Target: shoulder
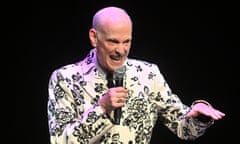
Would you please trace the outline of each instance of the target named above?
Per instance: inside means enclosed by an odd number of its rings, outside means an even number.
[[[91,49],[87,55],[86,56],[86,57],[78,61],[68,64],[62,66],[56,69],[55,71],[57,71],[65,73],[77,72],[82,71],[82,67],[84,67],[84,69],[88,69],[90,67],[96,66],[95,65],[96,62],[95,61],[96,49],[94,48],[95,49]]]
[[[129,66],[139,67],[146,68],[155,68],[158,66],[156,65],[158,64],[154,63],[144,60],[138,59],[128,58],[127,63],[125,63]]]
[[[159,69],[156,63],[154,63],[144,60],[138,59],[128,58],[127,62],[126,64],[128,68],[130,71],[134,71],[148,73],[154,72],[154,73],[158,71],[159,71]]]
[[[74,75],[78,75],[80,74],[82,70],[81,65],[81,61],[78,62],[69,64],[61,66],[57,68],[52,72],[51,77],[72,77]]]
[[[69,71],[67,72],[78,70],[81,66],[81,61],[78,62],[65,65],[62,66],[56,69],[55,71],[60,71],[65,72]]]

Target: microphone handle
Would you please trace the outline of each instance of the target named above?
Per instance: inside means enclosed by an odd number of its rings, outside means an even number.
[[[119,125],[120,123],[120,121],[122,111],[120,106],[119,108],[117,108],[114,110],[114,114],[115,124]]]
[[[122,112],[122,110],[120,106],[118,109],[117,107],[114,111],[114,114],[115,124],[119,125],[120,124],[120,120]],[[116,88],[118,86],[123,86],[123,78],[118,78],[120,79],[116,79],[115,84]]]

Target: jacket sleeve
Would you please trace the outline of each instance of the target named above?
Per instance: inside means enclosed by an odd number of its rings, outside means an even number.
[[[156,93],[155,97],[153,98],[156,103],[158,106],[158,114],[160,119],[166,127],[167,127],[175,134],[181,139],[188,140],[193,140],[203,135],[207,128],[211,126],[213,124],[213,120],[207,122],[199,121],[199,119],[195,118],[189,118],[185,117],[186,113],[191,109],[191,107],[184,104],[176,94],[172,93],[172,92],[168,85],[163,76],[160,72],[157,66],[155,66],[155,73],[156,75],[154,84]]]
[[[87,143],[91,144],[94,143],[100,139],[104,133],[112,127],[112,123],[108,118],[103,112],[98,104],[87,105],[81,93],[81,89],[75,85],[73,83],[66,74],[62,74],[60,71],[56,71],[51,74],[48,88],[49,94],[47,110],[48,110],[48,117],[49,131],[51,144],[72,144]]]

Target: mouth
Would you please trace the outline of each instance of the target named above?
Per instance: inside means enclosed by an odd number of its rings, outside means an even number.
[[[110,58],[114,61],[120,61],[122,57],[121,55],[110,55]]]

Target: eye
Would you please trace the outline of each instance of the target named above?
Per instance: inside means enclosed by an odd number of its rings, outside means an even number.
[[[108,42],[115,44],[121,43],[117,40],[115,39],[114,39],[109,39]]]
[[[125,43],[124,44],[128,45],[129,44],[131,43],[131,40],[127,40],[123,42]]]

